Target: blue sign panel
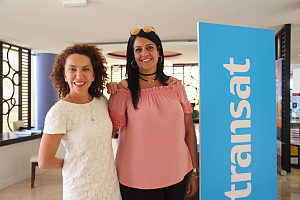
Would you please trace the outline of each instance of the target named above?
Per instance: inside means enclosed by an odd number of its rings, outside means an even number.
[[[198,23],[198,31],[200,70],[200,162],[201,169],[200,188],[200,200],[207,200],[251,200],[263,199],[268,200],[277,200],[277,175],[276,152],[276,101],[275,78],[275,39],[273,30],[204,23]]]

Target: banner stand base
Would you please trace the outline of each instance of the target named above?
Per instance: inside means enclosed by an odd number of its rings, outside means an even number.
[[[288,174],[287,173],[285,170],[281,169],[278,167],[277,166],[277,171],[280,175],[284,176]]]

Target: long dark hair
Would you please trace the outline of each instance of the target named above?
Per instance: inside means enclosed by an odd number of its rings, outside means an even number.
[[[160,39],[156,33],[152,31],[148,33],[144,32],[141,28],[140,31],[137,35],[131,35],[128,41],[127,47],[127,51],[126,60],[127,58],[126,70],[128,85],[132,98],[132,102],[135,109],[138,109],[137,104],[138,106],[140,92],[139,77],[139,71],[138,67],[134,68],[131,64],[135,59],[134,56],[134,52],[133,45],[136,38],[137,37],[143,37],[150,40],[151,41],[155,44],[159,52],[159,54],[161,58],[159,58],[159,62],[157,64],[157,71],[158,79],[161,83],[161,84],[167,86],[168,76],[165,75],[163,71],[164,67],[164,57],[162,44]]]

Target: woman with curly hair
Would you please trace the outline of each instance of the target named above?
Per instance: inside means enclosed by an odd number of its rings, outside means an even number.
[[[111,140],[112,124],[108,113],[107,100],[102,93],[108,76],[104,64],[106,61],[100,49],[93,45],[81,44],[76,44],[68,47],[57,56],[50,77],[53,81],[53,87],[59,91],[59,96],[61,100],[51,107],[46,116],[43,134],[40,145],[38,162],[41,169],[62,169],[63,181],[63,200],[86,199],[96,199],[117,200],[121,199],[118,180],[114,162]],[[59,158],[55,156],[61,141],[66,149],[66,153],[65,158]]]

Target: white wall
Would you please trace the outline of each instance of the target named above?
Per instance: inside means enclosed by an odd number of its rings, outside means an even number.
[[[300,68],[294,68],[293,71],[293,88],[292,92],[295,93],[300,93]]]
[[[300,64],[291,64],[291,70],[296,68],[300,68]]]
[[[0,189],[4,188],[21,181],[30,177],[31,177],[31,168],[30,159],[31,155],[38,152],[39,145],[40,139],[37,139],[18,143],[4,146],[0,146],[0,158],[1,162],[0,167]],[[37,173],[41,173],[42,170],[37,169]],[[27,186],[30,187],[30,185]]]
[[[9,186],[26,179],[31,177],[31,165],[30,161],[31,155],[38,152],[40,141],[40,139],[37,139],[18,143],[4,146],[0,146],[0,189],[2,189]],[[60,145],[57,156],[64,157],[65,152],[64,147]],[[36,175],[46,170],[41,170],[36,166]],[[30,184],[27,186],[30,187]]]

